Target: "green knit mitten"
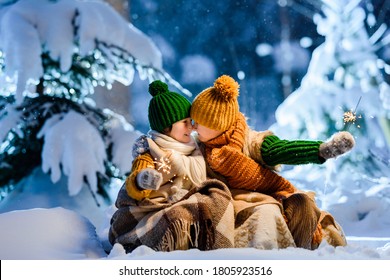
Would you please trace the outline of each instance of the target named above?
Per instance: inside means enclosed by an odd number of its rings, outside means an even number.
[[[319,152],[319,147],[324,142],[320,141],[300,140],[280,140],[276,135],[272,135],[265,137],[261,147],[261,152],[262,158],[267,165],[271,166],[275,166],[280,164],[284,164],[295,165],[313,163],[317,164],[321,164],[325,162],[324,158],[320,157]]]

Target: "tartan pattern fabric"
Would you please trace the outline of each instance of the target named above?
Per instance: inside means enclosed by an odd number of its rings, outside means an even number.
[[[123,187],[119,192],[116,204],[118,209],[113,215],[109,232],[109,240],[112,244],[121,243],[127,252],[130,252],[139,246],[144,245],[158,251],[184,250],[192,248],[197,248],[201,250],[208,250],[234,247],[234,210],[231,195],[226,185],[215,179],[205,181],[200,187],[194,188],[181,200],[175,203],[160,203],[151,199],[145,199],[141,201],[137,201],[129,197]]]

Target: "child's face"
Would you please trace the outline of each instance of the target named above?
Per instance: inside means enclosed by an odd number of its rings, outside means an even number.
[[[224,131],[220,131],[214,130],[204,126],[197,123],[195,123],[194,126],[194,130],[197,131],[198,135],[198,139],[202,142],[206,142],[222,134],[223,132]]]
[[[173,124],[172,127],[171,131],[167,134],[171,137],[178,141],[183,143],[187,143],[191,141],[192,123],[191,118],[186,118],[184,119],[179,121]]]

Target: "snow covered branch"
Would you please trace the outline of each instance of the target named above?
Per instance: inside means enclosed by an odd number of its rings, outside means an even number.
[[[54,183],[60,179],[62,171],[68,178],[68,189],[71,196],[79,193],[83,186],[85,176],[93,192],[97,192],[97,180],[96,173],[104,173],[105,169],[104,162],[107,158],[104,142],[102,140],[97,129],[90,124],[82,115],[73,111],[71,111],[64,115],[60,114],[55,115],[46,121],[45,124],[38,134],[38,138],[44,138],[44,142],[42,154],[42,168],[44,172],[51,171],[51,178]]]
[[[133,142],[140,134],[121,116],[106,109],[102,110],[85,103],[77,103],[65,98],[41,96],[34,98],[26,98],[21,105],[11,104],[0,109],[0,190],[18,182],[35,168],[41,166],[44,172],[49,173],[53,184],[61,178],[62,174],[68,177],[68,190],[70,195],[77,195],[83,186],[88,185],[94,194],[106,194],[105,188],[109,188],[111,179],[121,179],[130,171],[132,159],[131,151]]]
[[[105,188],[109,186],[110,180],[124,176],[130,171],[132,159],[131,151],[132,143],[140,134],[122,118],[114,113],[96,108],[87,97],[94,92],[96,86],[110,86],[115,80],[127,85],[132,83],[135,72],[139,73],[141,79],[160,79],[173,85],[184,93],[192,95],[162,69],[162,58],[160,52],[150,38],[124,19],[107,3],[100,1],[56,0],[21,0],[1,2],[0,9],[0,160],[0,189],[18,182],[35,168],[41,166],[44,171],[50,173],[52,182],[57,182],[62,174],[68,176],[68,190],[70,195],[77,195],[85,184],[89,186],[93,194],[105,194]]]
[[[57,1],[41,0],[32,1],[26,0],[20,0],[12,4],[1,8],[0,59],[1,68],[0,75],[3,80],[14,86],[13,90],[18,104],[22,102],[24,96],[38,93],[63,97],[75,100],[93,93],[95,87],[99,85],[110,87],[115,80],[127,85],[131,84],[136,70],[142,79],[161,79],[172,84],[184,93],[191,95],[162,69],[162,55],[150,38],[124,19],[110,6],[104,2],[91,1],[61,0]],[[45,90],[40,93],[35,87]]]

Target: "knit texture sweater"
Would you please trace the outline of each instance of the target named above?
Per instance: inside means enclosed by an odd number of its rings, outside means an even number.
[[[301,164],[308,164],[312,163],[317,164],[321,164],[325,162],[325,159],[319,156],[319,148],[323,141],[299,140],[282,140],[274,135],[270,135],[265,137],[260,149],[263,161],[269,166],[274,166],[282,164],[298,165]]]
[[[248,126],[243,115],[239,114],[237,120],[231,128],[219,136],[204,143],[207,162],[212,170],[218,173],[224,177],[231,188],[243,189],[268,194],[279,200],[284,198],[297,191],[297,190],[290,182],[273,171],[257,162],[243,153]]]

